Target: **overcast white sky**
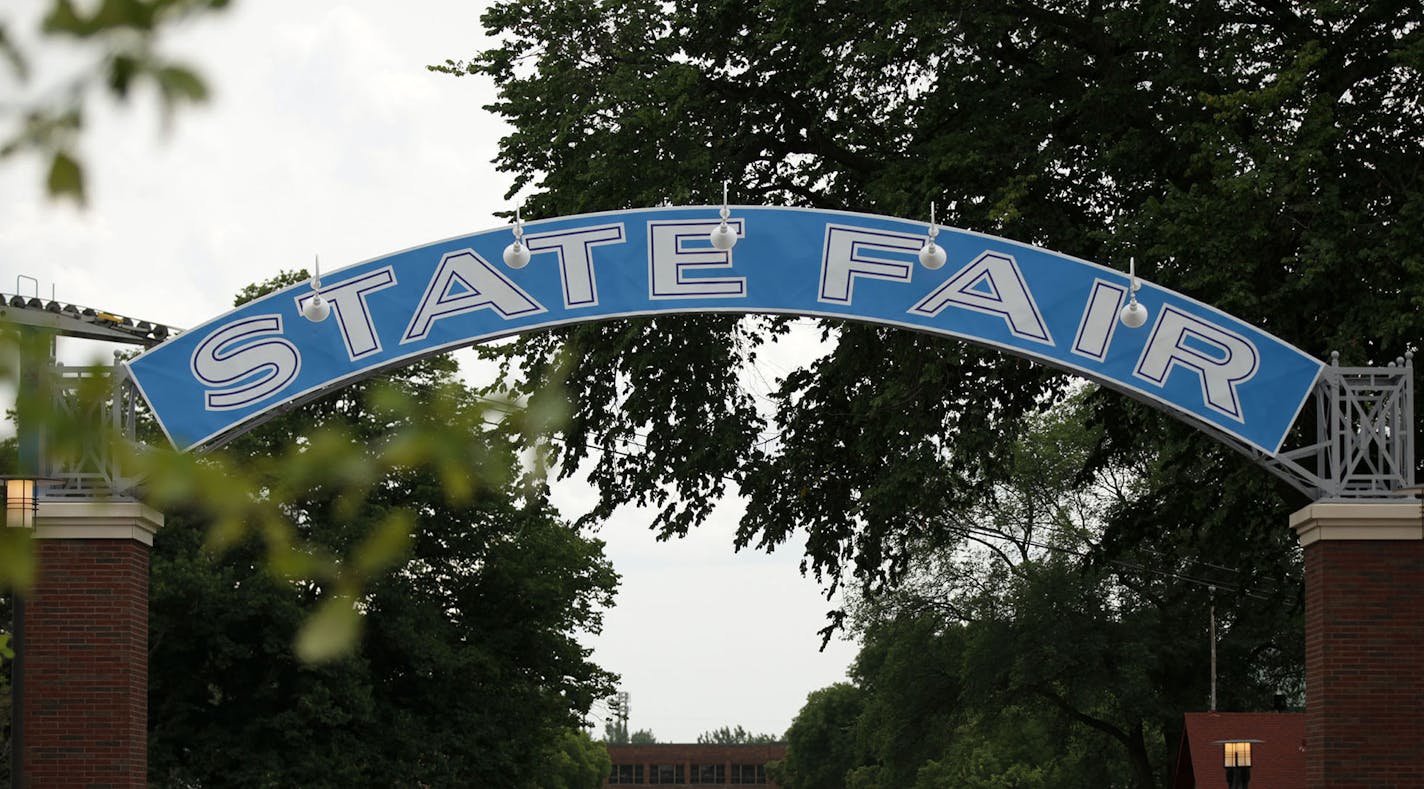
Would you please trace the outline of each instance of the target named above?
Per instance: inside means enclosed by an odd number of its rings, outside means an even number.
[[[37,277],[41,294],[170,325],[190,328],[227,310],[237,289],[286,269],[308,266],[315,252],[331,270],[406,247],[494,227],[510,180],[491,166],[503,124],[480,108],[494,97],[491,84],[427,72],[426,64],[470,56],[485,42],[478,18],[484,3],[451,1],[398,4],[377,0],[302,3],[238,0],[232,10],[171,36],[168,50],[182,54],[204,74],[214,95],[209,106],[181,113],[171,135],[162,135],[150,96],[122,109],[100,101],[87,123],[84,145],[91,205],[83,212],[45,200],[39,164],[25,160],[0,163],[0,291],[13,292],[18,274]],[[621,675],[632,698],[631,728],[650,728],[662,741],[690,741],[703,731],[725,725],[782,734],[809,692],[842,679],[855,647],[839,641],[820,653],[817,631],[828,607],[814,582],[798,575],[799,544],[770,555],[732,552],[731,535],[741,504],[729,500],[712,523],[682,541],[657,543],[648,530],[649,514],[623,509],[600,533],[624,582],[602,636],[592,642],[598,662]],[[769,379],[804,360],[808,341],[769,357],[755,377]],[[590,505],[589,491],[576,482],[557,489],[565,514],[576,516]],[[41,0],[20,0],[0,10],[0,18],[23,25],[33,23]],[[55,84],[64,72],[62,59],[37,63],[35,90]],[[0,78],[0,97],[16,91],[7,74]]]

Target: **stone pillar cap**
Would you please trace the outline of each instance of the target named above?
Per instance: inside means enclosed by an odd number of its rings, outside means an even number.
[[[37,539],[134,539],[151,546],[154,535],[164,523],[164,515],[141,502],[130,500],[92,500],[72,501],[40,499],[33,536]]]
[[[1424,540],[1424,503],[1416,499],[1389,499],[1366,501],[1319,501],[1299,510],[1291,515],[1290,524],[1304,547],[1323,540]]]

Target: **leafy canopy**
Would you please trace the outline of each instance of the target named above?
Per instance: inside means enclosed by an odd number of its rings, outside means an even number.
[[[1161,786],[1169,782],[1184,711],[1206,707],[1209,609],[1217,616],[1222,709],[1266,710],[1276,694],[1303,698],[1303,661],[1298,574],[1279,589],[1248,581],[1245,573],[1205,560],[1190,542],[1171,552],[1140,544],[1107,560],[1101,547],[1108,512],[1146,484],[1154,454],[1144,447],[1132,465],[1118,464],[1083,480],[1074,473],[1098,437],[1081,426],[1085,397],[1078,395],[1034,421],[1014,450],[1017,473],[953,527],[960,540],[917,544],[912,567],[895,590],[856,597],[851,620],[862,646],[851,671],[858,706],[827,735],[821,703],[813,696],[790,731],[785,786],[842,786],[868,789],[960,787]]]
[[[494,4],[483,20],[500,45],[434,69],[492,76],[501,92],[491,108],[512,124],[498,155],[530,217],[671,203],[716,203],[725,177],[738,200],[923,217],[934,200],[951,223],[1122,266],[1131,255],[1148,278],[1252,321],[1322,359],[1337,348],[1346,364],[1383,364],[1424,336],[1424,256],[1413,236],[1424,219],[1424,106],[1415,99],[1424,70],[1424,11],[1415,3],[1133,0],[977,3],[966,0],[693,2],[540,0]],[[1071,389],[1059,373],[990,351],[888,330],[822,321],[831,352],[784,373],[767,406],[742,387],[764,343],[786,330],[782,319],[717,317],[610,322],[523,338],[490,354],[512,360],[506,384],[535,391],[566,368],[573,412],[559,460],[566,475],[587,462],[603,497],[596,519],[626,500],[657,507],[659,534],[676,535],[705,520],[717,498],[734,491],[748,498],[736,545],[769,549],[805,530],[805,568],[834,588],[849,579],[869,589],[896,584],[910,568],[913,544],[957,539],[945,527],[1015,471],[1011,449],[1029,416],[1061,400]],[[1293,573],[1284,513],[1304,502],[1206,437],[1122,397],[1093,395],[1087,418],[1104,429],[1082,461],[1085,472],[1148,444],[1160,453],[1135,504],[1113,511],[1102,549],[1107,556],[1142,542],[1220,546],[1214,560],[1279,582]]]
[[[737,745],[750,744],[769,744],[779,742],[778,736],[772,734],[764,733],[758,734],[749,731],[738,725],[733,728],[725,726],[699,734],[696,741],[701,744]]]
[[[608,773],[607,754],[579,730],[592,704],[612,691],[615,678],[592,663],[577,635],[598,632],[618,580],[598,541],[559,519],[539,478],[526,478],[519,457],[523,439],[508,418],[496,420],[456,376],[453,359],[441,356],[405,367],[380,381],[356,384],[278,418],[232,443],[227,454],[244,462],[233,483],[248,497],[278,501],[284,521],[250,523],[248,509],[225,513],[201,501],[168,499],[165,533],[155,544],[151,601],[151,756],[152,773],[164,785],[340,786],[365,785],[596,787]],[[322,645],[325,663],[309,664],[313,625],[335,604],[342,638]],[[391,443],[417,441],[442,461],[390,463]],[[238,298],[248,299],[303,275],[298,273],[254,286]],[[224,457],[199,462],[232,473]],[[433,414],[412,404],[445,401]],[[329,584],[351,596],[330,595]]]

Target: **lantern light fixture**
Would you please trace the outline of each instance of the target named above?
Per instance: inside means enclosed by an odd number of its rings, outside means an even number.
[[[1227,741],[1223,743],[1224,749],[1224,767],[1251,767],[1251,747],[1252,741]]]
[[[314,276],[310,279],[313,295],[302,304],[301,311],[304,317],[313,322],[319,323],[325,320],[331,312],[331,307],[329,303],[322,295],[320,291],[321,286],[319,260],[319,256],[314,255]]]
[[[947,259],[947,254],[943,247],[936,243],[936,239],[939,232],[935,214],[935,204],[931,201],[930,212],[930,224],[925,243],[918,253],[919,262],[927,269],[936,270],[942,267]]]
[[[1139,328],[1144,325],[1149,316],[1148,310],[1138,302],[1136,294],[1141,287],[1135,273],[1135,257],[1130,257],[1130,282],[1129,301],[1122,309],[1119,316],[1122,323],[1129,328]]]
[[[516,211],[513,228],[514,241],[503,250],[503,260],[510,269],[522,269],[530,262],[531,254],[529,249],[524,243],[524,231],[520,209],[516,206]]]
[[[4,484],[6,526],[13,528],[34,528],[38,512],[39,491],[46,487],[60,482],[62,480],[22,476],[3,476]]]
[[[721,251],[729,251],[734,247],[738,239],[737,233],[727,224],[730,216],[730,209],[728,203],[728,181],[724,180],[723,185],[723,197],[722,206],[719,213],[721,220],[720,224],[709,234],[709,239],[713,247]]]

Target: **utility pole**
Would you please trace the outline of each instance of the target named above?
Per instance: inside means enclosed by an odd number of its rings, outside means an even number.
[[[1209,611],[1210,622],[1209,627],[1210,651],[1210,691],[1209,712],[1216,712],[1217,708],[1217,641],[1215,615],[1214,598],[1216,588],[1214,585],[1209,587],[1211,601]]]

